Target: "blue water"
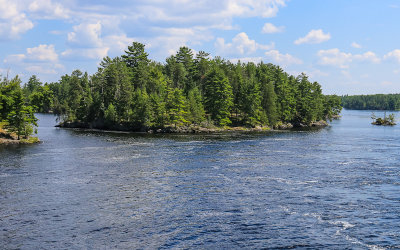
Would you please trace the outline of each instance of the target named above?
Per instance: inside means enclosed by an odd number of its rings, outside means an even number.
[[[95,132],[54,128],[55,118],[50,115],[39,115],[39,136],[43,143],[36,145],[0,147],[0,241],[4,249],[110,249],[165,248],[236,249],[240,248],[361,249],[400,248],[400,125],[393,127],[380,127],[371,125],[371,111],[343,111],[341,120],[332,121],[330,128],[311,130],[244,134],[182,135],[155,135]]]

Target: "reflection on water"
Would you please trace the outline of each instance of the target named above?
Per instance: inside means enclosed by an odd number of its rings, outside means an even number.
[[[179,135],[156,135],[92,132],[54,128],[54,116],[40,115],[39,136],[43,143],[31,146],[0,147],[0,240],[6,249],[59,248],[243,248],[371,248],[400,247],[400,168],[399,163],[400,127],[375,127],[370,124],[370,111],[344,111],[342,120],[332,122],[332,127],[320,130],[253,134]]]

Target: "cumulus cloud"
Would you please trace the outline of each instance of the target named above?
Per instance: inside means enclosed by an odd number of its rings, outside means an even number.
[[[42,19],[65,19],[70,17],[69,12],[71,11],[65,7],[60,3],[54,2],[51,0],[35,0],[28,5],[28,8],[29,12],[36,14],[36,17]]]
[[[23,13],[17,3],[10,1],[4,0],[0,0],[0,40],[16,39],[20,37],[20,35],[33,28],[34,26],[31,20],[28,19],[25,13]]]
[[[348,68],[348,64],[352,61],[352,54],[350,53],[345,53],[340,51],[340,50],[336,48],[334,49],[324,50],[320,50],[317,54],[320,58],[320,64],[325,65],[329,65],[336,66],[342,68]]]
[[[338,67],[344,69],[349,67],[349,64],[355,60],[364,61],[374,63],[380,63],[380,59],[375,53],[370,51],[366,52],[363,54],[356,54],[341,52],[339,49],[335,48],[334,49],[324,50],[320,50],[317,54],[319,58],[319,63],[323,65],[328,65]]]
[[[398,62],[399,64],[400,62],[400,49],[396,49],[390,52],[385,55],[384,56],[385,61],[386,59],[390,59]]]
[[[354,59],[357,60],[369,62],[374,63],[376,64],[381,62],[381,59],[373,52],[369,51],[362,54],[358,54],[354,55]]]
[[[59,58],[57,53],[56,53],[54,45],[41,44],[39,46],[26,49],[26,53],[22,54],[15,54],[7,56],[4,60],[4,63],[9,66],[22,66],[25,70],[34,74],[42,73],[43,74],[57,74],[59,70],[64,68],[62,64],[59,63]]]
[[[203,42],[215,39],[215,31],[232,29],[236,28],[233,23],[233,19],[237,17],[262,17],[266,18],[275,16],[278,12],[280,8],[285,6],[287,0],[261,0],[257,1],[239,0],[227,0],[215,1],[211,0],[199,1],[173,0],[168,1],[156,0],[137,0],[134,4],[121,0],[117,0],[112,4],[108,4],[104,2],[94,3],[81,2],[79,7],[72,4],[70,14],[72,19],[81,23],[96,23],[96,21],[101,20],[102,33],[103,43],[105,37],[112,36],[124,36],[129,37],[133,34],[138,34],[138,30],[143,30],[140,37],[136,37],[137,41],[145,42],[157,54],[173,53],[181,46],[201,45]],[[240,51],[245,51],[249,48],[245,44]],[[73,35],[78,32],[74,30],[69,38],[73,39]],[[263,45],[259,44],[261,49]],[[177,31],[172,33],[171,30]]]
[[[157,28],[159,27],[151,29],[151,31],[157,34],[154,37],[138,39],[146,44],[148,48],[154,49],[161,58],[158,59],[164,59],[165,57],[176,53],[180,47],[185,46],[190,47],[194,45],[199,45],[203,42],[208,41],[212,41],[214,37],[213,36],[210,31],[202,27],[198,27],[188,28],[184,27],[180,28],[173,27],[169,28]]]
[[[221,54],[225,55],[234,54],[247,55],[255,53],[258,49],[265,50],[269,50],[273,48],[274,48],[274,44],[272,43],[268,45],[260,44],[255,41],[256,40],[251,40],[245,32],[242,32],[238,34],[233,38],[231,43],[226,43],[224,39],[222,38],[217,38],[215,44],[217,51]]]
[[[324,33],[322,29],[317,29],[319,30],[312,30],[304,37],[302,37],[298,39],[294,42],[296,45],[305,44],[316,44],[321,43],[327,41],[331,39],[331,37],[330,33]]]
[[[127,37],[126,34],[115,34],[103,36],[102,32],[103,26],[101,22],[99,21],[95,23],[82,23],[78,25],[73,26],[73,31],[68,33],[67,38],[67,42],[68,48],[61,53],[62,58],[70,60],[99,60],[107,56],[110,51],[114,53],[118,54],[122,53],[124,49],[126,49],[128,45],[132,43],[135,39]]]
[[[74,26],[73,27],[73,32],[68,33],[68,43],[78,47],[98,47],[102,45],[102,42],[100,38],[101,33],[101,29],[102,27],[100,22],[95,23],[84,23]]]
[[[363,47],[359,44],[355,42],[354,42],[350,45],[354,48],[355,48],[359,49]]]
[[[28,60],[29,59],[33,61],[45,61],[54,62],[58,61],[58,56],[56,52],[55,51],[54,45],[50,45],[42,44],[37,47],[29,48],[27,48],[27,52],[26,56]]]
[[[53,48],[54,54],[39,54],[40,49],[46,52],[51,51],[51,47],[30,46],[30,52],[26,51],[6,57],[8,64],[14,63],[13,68],[35,71],[48,73],[60,72],[61,66],[60,61],[100,60],[102,57],[119,55],[135,40],[146,44],[146,48],[151,50],[152,58],[158,60],[176,52],[181,46],[196,47],[204,47],[204,43],[215,41],[219,30],[233,30],[239,28],[235,23],[235,18],[270,18],[276,16],[280,9],[286,6],[287,0],[223,0],[219,1],[209,0],[199,1],[177,0],[139,0],[133,1],[119,0],[111,1],[53,0],[0,0],[0,40],[17,39],[21,38],[26,32],[35,28],[35,24],[44,19],[60,20],[63,24],[61,30],[54,30],[50,33],[65,39],[65,49],[60,45],[56,45],[59,50],[58,55]],[[229,41],[220,43],[223,54],[238,57],[251,58],[256,51],[273,49],[274,44],[261,44],[251,39],[244,33]],[[35,58],[37,65],[32,64]]]
[[[287,53],[285,54],[280,53],[278,50],[271,50],[266,52],[265,51],[265,56],[273,62],[277,64],[287,66],[293,64],[301,64],[303,63],[301,59],[295,57]]]
[[[5,60],[5,62],[19,62],[23,61],[38,62],[54,62],[58,61],[58,56],[56,52],[55,51],[54,45],[50,45],[42,44],[38,46],[31,48],[27,48],[25,54],[16,54],[8,56]]]
[[[275,33],[279,33],[284,31],[284,26],[282,26],[278,27],[271,23],[265,23],[262,30],[262,33],[266,33],[268,34]]]

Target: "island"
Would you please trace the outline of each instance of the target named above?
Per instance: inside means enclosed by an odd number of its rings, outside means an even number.
[[[233,63],[218,56],[212,58],[207,52],[200,51],[195,55],[193,51],[187,47],[182,47],[162,63],[150,60],[144,44],[133,42],[122,55],[114,58],[106,57],[100,62],[97,72],[92,75],[75,69],[70,75],[65,75],[57,82],[43,84],[34,74],[22,88],[26,106],[33,107],[34,112],[56,113],[60,120],[59,127],[158,133],[195,133],[229,131],[269,131],[275,129],[288,129],[296,127],[328,126],[327,121],[337,117],[342,109],[339,96],[333,95],[323,95],[320,83],[310,81],[307,75],[303,73],[297,76],[290,75],[278,66],[270,63],[237,62]]]
[[[37,128],[37,119],[34,114],[34,108],[29,105],[25,105],[27,101],[21,87],[21,80],[17,77],[10,80],[7,77],[0,80],[0,144],[30,144],[40,142],[37,137],[32,136],[33,133],[37,133],[36,126]]]
[[[396,125],[395,121],[395,117],[393,113],[387,116],[385,111],[384,118],[376,117],[374,113],[372,113],[371,119],[373,120],[372,124],[374,125],[385,126],[392,126]]]

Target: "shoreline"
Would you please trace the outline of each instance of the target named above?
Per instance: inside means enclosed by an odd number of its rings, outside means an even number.
[[[322,121],[313,122],[309,125],[300,124],[294,127],[291,123],[286,124],[282,124],[274,128],[266,126],[246,127],[242,126],[230,127],[231,126],[221,127],[203,127],[195,125],[189,126],[183,126],[179,127],[169,126],[162,128],[145,128],[133,129],[129,127],[119,124],[115,126],[110,127],[100,126],[95,126],[96,124],[85,123],[79,122],[64,122],[56,125],[55,127],[59,128],[76,129],[80,129],[88,131],[104,132],[123,133],[132,133],[155,134],[210,134],[214,133],[247,132],[272,132],[287,131],[299,129],[316,128],[323,128],[329,126],[328,122],[321,120]]]
[[[40,143],[40,141],[38,137],[28,136],[28,138],[22,138],[18,140],[16,135],[7,131],[3,129],[1,129],[0,132],[0,145],[14,145],[29,144]]]
[[[41,142],[38,137],[30,137],[26,139],[19,139],[21,140],[15,139],[0,138],[0,146],[3,145],[25,145],[39,143]]]

